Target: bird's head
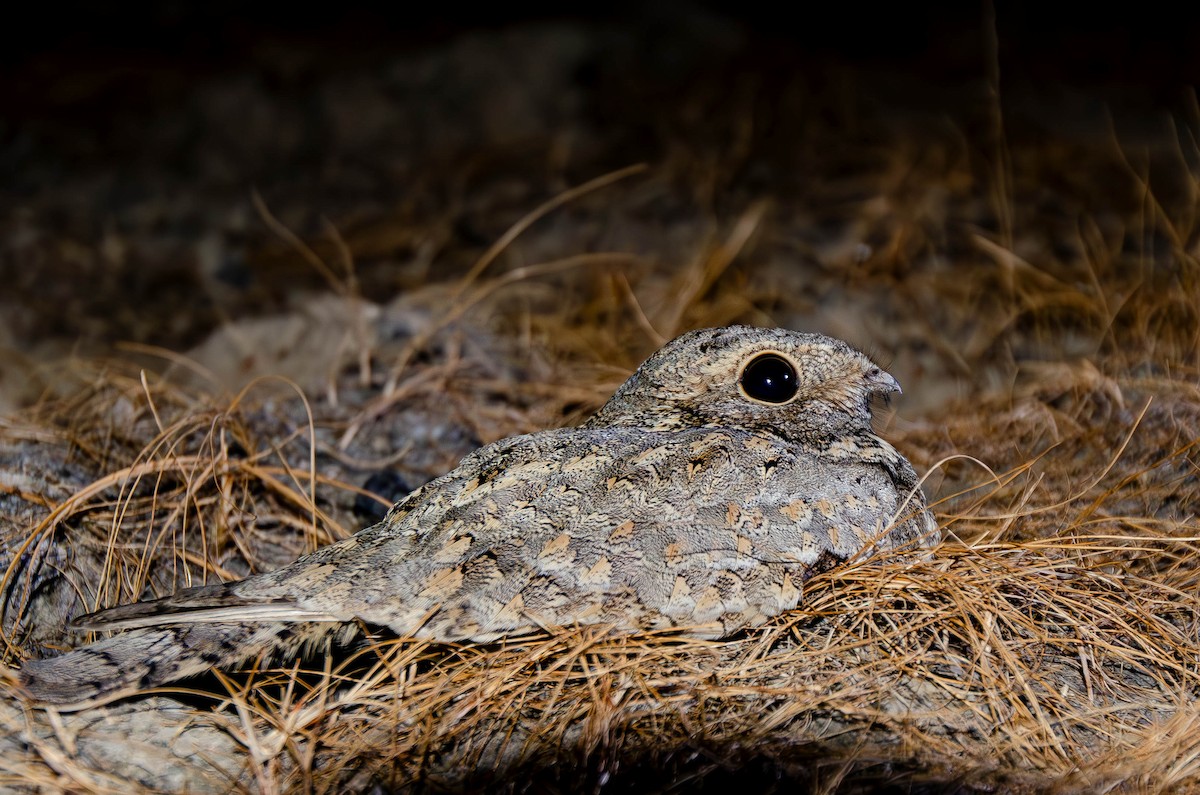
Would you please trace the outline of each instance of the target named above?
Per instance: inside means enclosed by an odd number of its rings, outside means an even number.
[[[690,426],[770,427],[785,433],[823,429],[854,430],[870,428],[872,399],[901,392],[897,381],[865,355],[839,340],[819,334],[742,326],[696,330],[678,337],[653,354],[588,423],[592,425],[631,425],[662,430]]]

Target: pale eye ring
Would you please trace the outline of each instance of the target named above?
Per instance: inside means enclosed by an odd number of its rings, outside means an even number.
[[[752,399],[766,403],[779,404],[787,403],[797,394],[799,387],[798,375],[794,364],[786,358],[776,353],[763,353],[752,358],[743,368],[739,380],[739,384],[744,394]]]

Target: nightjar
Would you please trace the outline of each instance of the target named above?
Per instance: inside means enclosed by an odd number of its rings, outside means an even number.
[[[669,627],[691,636],[722,637],[802,605],[803,582],[815,571],[877,550],[930,548],[940,537],[910,462],[872,431],[871,400],[900,391],[894,378],[848,344],[819,334],[735,326],[687,332],[652,355],[592,418],[579,427],[547,430],[494,442],[465,457],[456,468],[399,500],[382,522],[276,570],[235,582],[194,587],[160,599],[103,610],[74,620],[75,628],[125,632],[54,658],[27,662],[19,673],[23,687],[35,700],[72,709],[97,704],[218,666],[233,665],[258,655],[288,656],[331,634],[352,632],[358,622],[385,627],[400,635],[442,642],[485,642],[531,630],[600,623],[624,632]]]

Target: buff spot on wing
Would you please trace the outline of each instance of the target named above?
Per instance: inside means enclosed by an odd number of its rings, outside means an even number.
[[[596,586],[606,585],[610,582],[612,573],[612,566],[607,557],[601,557],[599,560],[584,572],[580,579],[581,584]]]
[[[525,622],[525,606],[522,594],[517,593],[500,610],[493,619],[493,625],[498,629],[507,629],[522,626]]]
[[[449,563],[457,561],[464,555],[471,545],[473,538],[469,535],[462,535],[454,538],[434,555],[434,561],[440,563]]]
[[[453,596],[463,583],[463,574],[461,569],[457,567],[436,570],[426,581],[421,591],[421,596],[434,601],[444,600]]]
[[[632,520],[627,520],[613,529],[608,538],[609,543],[617,543],[630,540],[632,538],[635,525]]]
[[[802,592],[796,587],[790,574],[785,573],[782,579],[779,590],[779,606],[781,610],[788,610],[794,608],[798,603]]]
[[[572,538],[566,533],[562,533],[546,544],[540,552],[538,557],[542,559],[551,557],[560,556],[568,550]]]
[[[710,586],[704,589],[695,603],[694,611],[697,618],[701,619],[710,618],[720,614],[723,608],[721,595],[719,591],[716,587]]]
[[[695,602],[691,595],[691,589],[682,576],[677,576],[668,601],[666,613],[676,615],[690,615],[694,610],[696,606]]]

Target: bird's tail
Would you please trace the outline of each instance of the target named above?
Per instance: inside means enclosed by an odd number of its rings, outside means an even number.
[[[334,632],[354,628],[330,614],[304,609],[285,598],[244,596],[240,592],[248,581],[192,587],[160,599],[118,606],[76,618],[70,625],[75,629],[128,631],[53,658],[27,662],[20,671],[20,681],[29,697],[58,708],[73,710],[93,706],[217,667],[230,666],[258,656],[289,658]]]
[[[39,702],[69,711],[95,706],[216,667],[234,665],[260,655],[283,656],[296,653],[304,646],[328,635],[332,627],[328,624],[235,622],[231,623],[187,623],[131,630],[53,658],[26,662],[20,670],[20,682],[27,695]]]

